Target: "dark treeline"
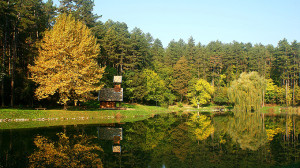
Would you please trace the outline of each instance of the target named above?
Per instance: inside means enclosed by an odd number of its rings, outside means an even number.
[[[150,104],[170,105],[176,102],[191,102],[191,94],[198,79],[205,79],[214,89],[211,102],[218,104],[228,104],[227,89],[232,81],[238,78],[242,72],[256,71],[268,81],[265,97],[265,103],[293,105],[300,103],[300,94],[299,83],[300,67],[299,42],[295,41],[289,43],[287,39],[280,40],[277,46],[236,42],[228,43],[223,43],[219,41],[213,41],[206,45],[196,44],[194,39],[190,37],[187,42],[181,39],[177,41],[173,40],[165,48],[159,39],[154,39],[149,33],[145,33],[137,27],[130,31],[125,23],[109,20],[104,23],[99,20],[100,16],[93,14],[93,0],[62,0],[59,7],[54,6],[52,0],[45,2],[41,0],[28,0],[24,1],[10,0],[2,0],[0,4],[0,19],[1,24],[0,31],[0,46],[1,62],[0,66],[1,92],[1,106],[36,106],[40,104],[48,105],[57,101],[56,95],[46,100],[37,101],[34,96],[35,85],[29,78],[28,64],[33,64],[34,59],[38,54],[38,46],[43,37],[44,32],[55,24],[55,18],[62,13],[70,13],[77,19],[84,22],[94,33],[101,47],[98,61],[100,66],[106,66],[106,72],[101,81],[108,87],[112,86],[112,75],[122,75],[124,79],[125,98],[129,102],[136,102]]]

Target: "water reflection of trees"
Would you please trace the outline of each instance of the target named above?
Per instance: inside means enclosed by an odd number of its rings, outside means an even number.
[[[231,137],[233,141],[238,143],[242,149],[246,150],[244,149],[256,150],[267,142],[267,135],[263,125],[262,119],[259,115],[255,114],[241,114],[243,115],[236,116],[231,118],[229,122],[229,127],[228,132]]]
[[[266,130],[268,131],[270,138],[269,147],[270,153],[270,157],[273,161],[275,164],[282,165],[285,163],[293,163],[298,161],[299,163],[300,157],[300,138],[299,140],[300,123],[299,125],[300,120],[299,116],[291,115],[283,115],[285,116],[275,117],[271,117],[266,120]],[[298,166],[293,166],[296,167]]]
[[[200,141],[207,139],[209,136],[209,135],[213,134],[214,130],[214,128],[212,124],[211,125],[211,121],[207,116],[199,114],[195,114],[190,117],[189,122],[187,122],[187,124],[190,128],[189,132],[193,133],[192,134],[192,138],[197,140]]]
[[[50,141],[45,137],[41,136],[37,136],[34,141],[37,148],[33,154],[29,156],[30,167],[34,168],[37,167],[95,167],[99,168],[103,167],[101,159],[99,157],[99,152],[103,152],[101,148],[95,144],[90,143],[93,137],[89,137],[84,135],[80,135],[76,136],[75,134],[73,138],[68,137],[62,133],[58,133],[58,141]]]
[[[122,153],[112,153],[112,147],[113,141],[94,139],[90,139],[83,143],[73,138],[73,134],[77,135],[82,133],[90,135],[97,135],[97,127],[93,126],[87,126],[67,127],[64,132],[71,137],[69,139],[69,145],[61,145],[70,147],[71,149],[65,151],[66,154],[59,153],[59,138],[54,138],[56,133],[44,134],[52,140],[39,140],[45,142],[43,147],[55,152],[47,153],[57,162],[63,162],[58,156],[62,156],[71,157],[66,153],[71,153],[75,152],[74,144],[86,144],[82,146],[92,147],[94,143],[100,144],[104,151],[100,157],[104,167],[164,167],[246,167],[268,167],[276,165],[282,166],[291,164],[300,161],[299,130],[299,116],[265,117],[264,121],[265,129],[261,118],[245,116],[244,120],[248,119],[248,123],[257,124],[255,127],[244,125],[243,120],[236,120],[236,118],[225,116],[206,116],[193,119],[193,115],[168,115],[164,116],[157,116],[147,120],[115,126],[123,128],[123,138],[120,144],[122,147]],[[260,143],[261,129],[266,131],[271,130],[281,130],[272,135],[272,139],[269,139],[270,133],[264,142],[258,147],[253,143],[257,141]],[[38,158],[48,154],[37,148],[35,152],[30,156],[38,160],[30,159],[36,164],[40,164]],[[196,140],[195,127],[203,127],[200,135],[201,139]],[[8,152],[9,143],[0,142],[0,148],[5,148]],[[230,132],[235,131],[236,137],[242,139],[240,144],[235,140]],[[4,155],[0,152],[0,167],[5,164],[1,163]],[[250,137],[251,140],[244,142],[242,137]],[[90,153],[95,153],[99,155],[99,151],[90,149]],[[258,150],[250,150],[247,144],[251,144],[250,148]],[[16,140],[12,137],[12,146]],[[65,162],[73,162],[69,159],[65,159]],[[240,150],[242,146],[247,150]],[[211,132],[209,128],[213,128],[213,133]],[[204,120],[198,119],[207,117]],[[248,130],[253,133],[247,133]],[[84,152],[89,154],[89,151]],[[31,135],[36,135],[37,133]]]
[[[210,120],[208,117],[203,121],[192,119],[193,116],[176,116],[156,117],[152,119],[129,124],[125,126],[124,130],[126,135],[123,144],[124,153],[121,154],[122,160],[122,167],[185,167],[243,167],[246,165],[250,167],[261,167],[273,165],[273,164],[282,165],[295,162],[300,159],[284,151],[290,151],[294,155],[299,154],[299,147],[288,146],[283,144],[282,139],[282,133],[279,133],[275,136],[273,141],[268,141],[266,132],[267,126],[264,130],[262,118],[258,115],[246,116],[242,119],[232,118],[217,116],[212,118],[208,128],[214,128],[213,134],[209,131],[200,134],[203,138],[197,140],[195,132],[196,125],[201,126],[205,120],[208,124]],[[265,124],[271,124],[274,123],[266,119]],[[278,157],[285,157],[290,159],[281,159]],[[275,160],[279,160],[284,162],[275,162]],[[277,138],[280,143],[275,142]],[[248,150],[239,150],[241,148]],[[204,130],[211,130],[209,129],[201,129]],[[281,147],[277,148],[278,144]],[[271,154],[270,151],[274,150]]]

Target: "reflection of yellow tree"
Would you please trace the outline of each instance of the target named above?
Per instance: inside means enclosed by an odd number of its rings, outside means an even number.
[[[74,167],[93,167],[102,168],[103,166],[101,160],[98,156],[97,152],[103,151],[102,149],[94,144],[90,144],[89,141],[92,139],[89,137],[80,135],[75,137],[70,141],[69,137],[62,133],[58,134],[59,140],[56,142],[51,142],[46,138],[41,136],[37,136],[34,141],[34,142],[38,149],[31,155],[29,157],[30,167],[69,167],[67,168]]]
[[[267,135],[268,139],[267,137],[268,141],[272,141],[275,135],[279,134],[277,133],[282,133],[283,131],[281,128],[277,127],[276,128],[272,128],[266,129]]]
[[[275,135],[280,134],[285,134],[285,138],[289,139],[288,138],[290,134],[291,134],[294,129],[293,126],[295,126],[296,123],[293,124],[293,122],[291,116],[287,115],[285,120],[282,118],[279,122],[275,122],[267,124],[266,125],[266,131],[268,136],[268,140],[271,141],[272,141]]]
[[[267,135],[263,128],[263,124],[261,120],[260,116],[253,114],[249,114],[243,116],[231,118],[229,122],[229,128],[228,130],[229,134],[232,138],[232,140],[238,143],[242,149],[245,149],[256,150],[261,146],[266,143],[267,137]]]
[[[214,132],[214,128],[212,124],[211,126],[211,121],[207,116],[203,115],[193,114],[187,123],[190,129],[189,129],[190,131],[194,136],[196,140],[200,140],[201,141],[207,139],[211,133],[212,134]]]

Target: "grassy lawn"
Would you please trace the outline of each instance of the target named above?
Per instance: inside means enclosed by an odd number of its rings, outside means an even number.
[[[125,110],[95,110],[91,111],[87,110],[83,111],[67,110],[34,110],[12,109],[0,109],[0,129],[7,129],[26,128],[41,127],[50,126],[67,125],[90,124],[112,123],[123,122],[128,122],[140,120],[148,118],[156,114],[162,114],[171,112],[171,110],[165,108],[153,106],[133,105],[125,104],[123,105],[128,108]]]
[[[123,122],[131,122],[146,119],[157,114],[164,114],[172,112],[194,112],[198,111],[203,112],[207,112],[213,114],[216,109],[221,108],[218,106],[213,106],[201,107],[198,109],[192,107],[188,105],[179,105],[170,106],[167,110],[167,108],[152,106],[147,106],[135,104],[123,104],[123,107],[126,107],[126,110],[101,110],[97,109],[87,110],[60,110],[62,109],[54,110],[36,110],[14,109],[0,109],[0,129],[14,129],[27,128],[42,127],[55,126],[68,125],[91,124],[118,123]],[[270,114],[295,114],[300,115],[300,108],[291,108],[293,107],[286,108],[279,106],[272,106],[270,107],[263,107],[263,112]],[[233,107],[226,107],[226,111],[230,110]]]

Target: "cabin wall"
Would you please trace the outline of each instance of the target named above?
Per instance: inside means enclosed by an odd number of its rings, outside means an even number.
[[[100,108],[116,108],[116,102],[100,102]]]

